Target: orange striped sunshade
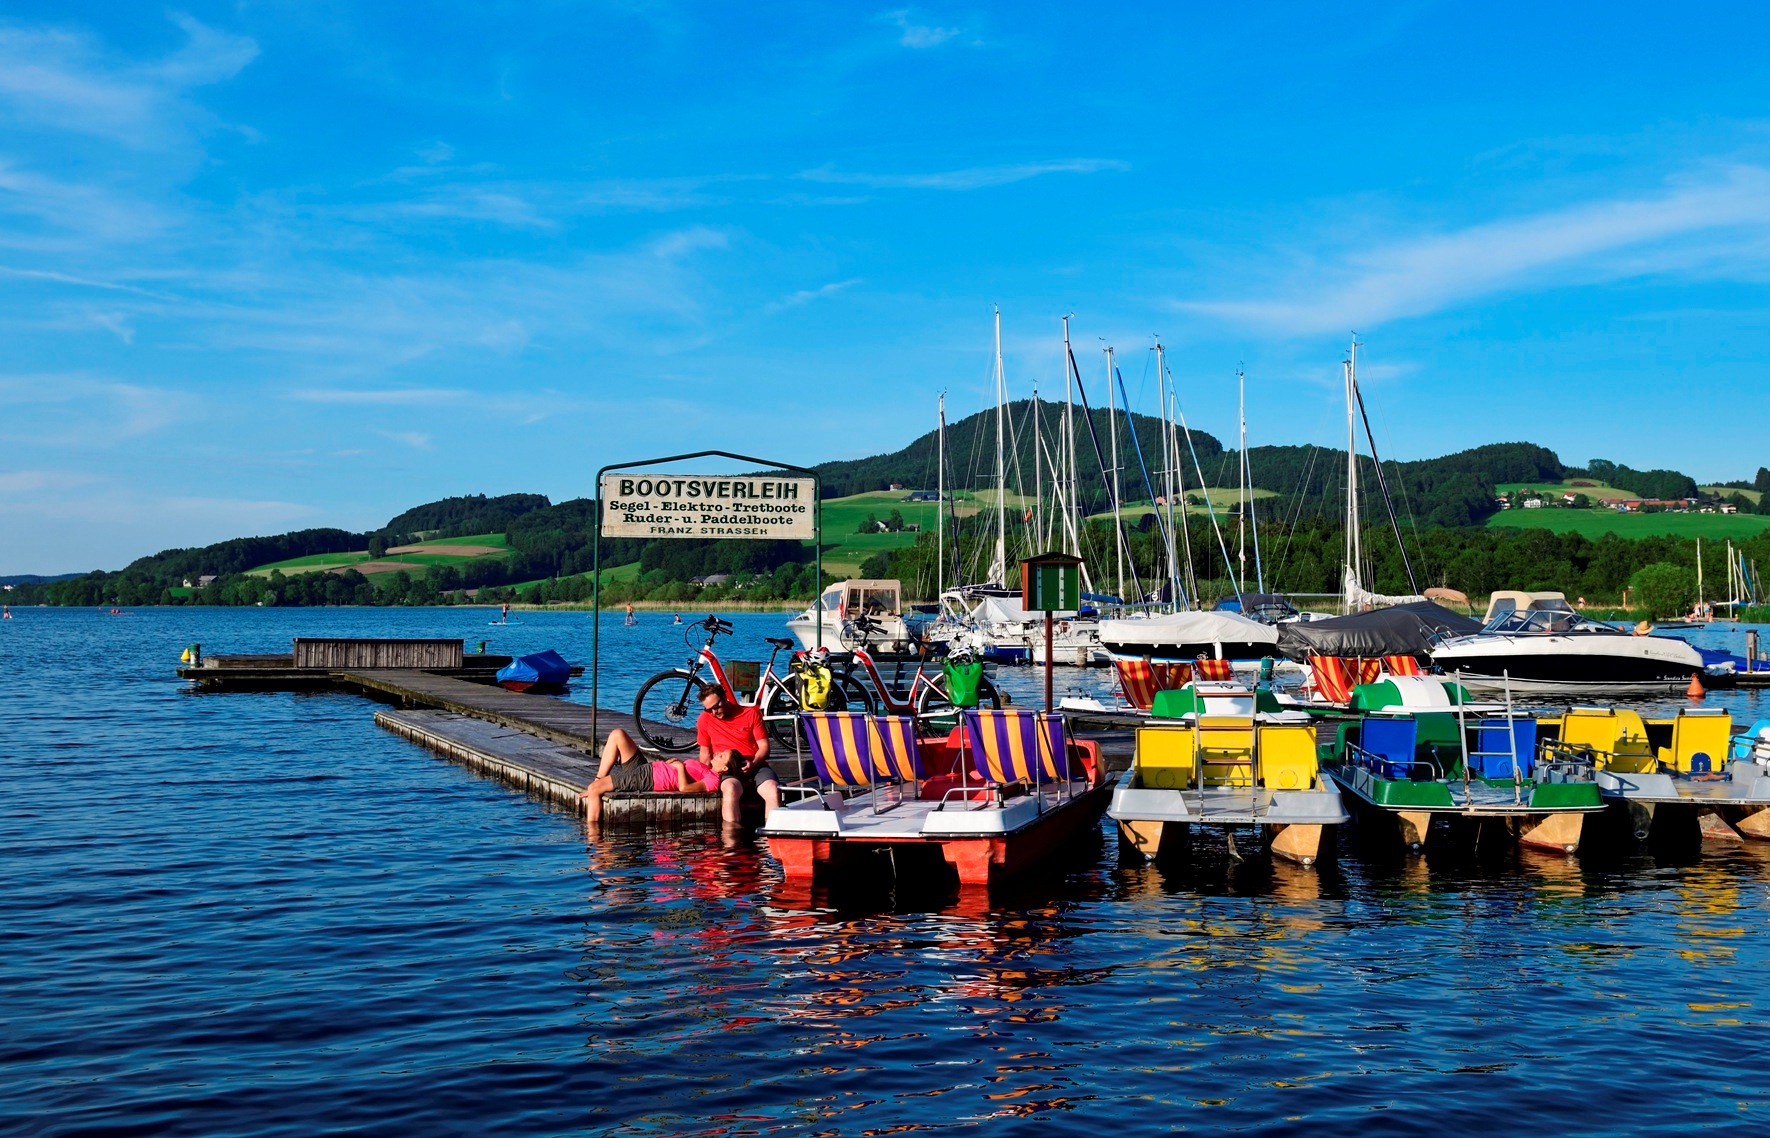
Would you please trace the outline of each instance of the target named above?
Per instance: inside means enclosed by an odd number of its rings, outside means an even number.
[[[1418,676],[1424,674],[1419,662],[1413,655],[1386,655],[1382,662],[1383,669],[1387,674],[1397,676]]]
[[[1222,659],[1207,659],[1201,656],[1194,666],[1199,679],[1206,681],[1228,681],[1233,679],[1233,670],[1230,661]]]
[[[1152,707],[1155,694],[1160,691],[1179,689],[1191,680],[1192,668],[1183,663],[1154,662],[1148,658],[1115,660],[1122,693],[1127,702],[1138,709],[1147,710]]]

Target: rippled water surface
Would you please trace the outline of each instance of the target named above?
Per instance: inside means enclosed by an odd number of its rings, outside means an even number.
[[[1220,1131],[1390,1134],[1682,1132],[1764,1126],[1769,850],[1711,845],[1698,854],[1389,858],[1344,835],[1337,863],[1313,871],[1233,857],[1208,841],[1181,868],[1122,863],[1104,828],[1043,875],[992,895],[866,882],[832,893],[787,887],[762,846],[706,834],[585,836],[578,819],[469,773],[373,726],[371,703],[348,695],[187,695],[171,673],[186,642],[213,652],[284,651],[291,635],[463,636],[503,652],[553,647],[586,660],[591,624],[582,614],[526,614],[522,625],[488,629],[484,610],[147,610],[115,618],[83,610],[25,609],[0,626],[0,859],[0,1116],[7,1131],[52,1134],[861,1134],[916,1130]],[[648,613],[633,630],[605,622],[606,703],[629,701],[639,678],[682,655],[680,632]],[[739,617],[739,652],[780,627],[773,615]],[[1770,700],[1743,693],[1723,697],[1741,720],[1770,716]],[[1030,697],[1036,676],[1009,679]]]

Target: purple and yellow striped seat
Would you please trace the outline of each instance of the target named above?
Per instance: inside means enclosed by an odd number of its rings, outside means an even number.
[[[869,719],[868,727],[873,769],[878,777],[906,782],[921,782],[927,778],[916,733],[916,719],[912,716],[879,716]]]
[[[839,788],[870,785],[873,781],[872,750],[868,717],[864,712],[810,712],[801,714],[800,719],[813,761],[822,783]]]
[[[977,773],[988,782],[1000,785],[1019,783],[1033,784],[1067,780],[1071,777],[1064,720],[1059,716],[1028,710],[980,710],[965,712],[965,728]]]
[[[872,785],[876,782],[922,781],[926,776],[915,731],[915,718],[908,716],[884,716],[873,718],[861,712],[811,712],[800,715],[812,758],[822,782],[838,788]]]

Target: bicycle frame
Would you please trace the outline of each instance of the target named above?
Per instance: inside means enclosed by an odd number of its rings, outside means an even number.
[[[904,700],[899,701],[886,683],[869,653],[862,647],[849,653],[853,662],[863,668],[880,700],[883,710],[887,713],[896,715],[913,714],[918,695],[925,686],[945,696],[940,685],[927,674],[919,660]],[[844,673],[845,678],[852,677],[852,667]]]

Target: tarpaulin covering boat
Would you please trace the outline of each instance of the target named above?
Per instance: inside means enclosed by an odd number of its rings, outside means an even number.
[[[533,689],[555,689],[563,687],[570,679],[570,665],[552,649],[535,654],[518,657],[497,672],[496,680],[499,685],[511,690],[526,691]]]
[[[1279,649],[1286,655],[1298,660],[1313,655],[1349,657],[1376,657],[1396,655],[1426,655],[1441,637],[1465,635],[1480,631],[1482,623],[1426,600],[1319,621],[1289,623],[1278,626]]]

